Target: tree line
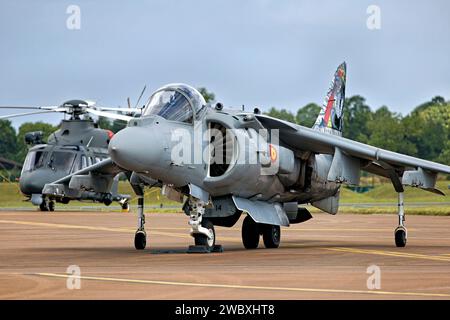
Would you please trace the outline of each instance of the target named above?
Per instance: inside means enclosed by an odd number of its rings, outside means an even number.
[[[418,106],[405,116],[391,111],[388,107],[383,106],[375,110],[368,106],[364,97],[357,95],[346,98],[344,108],[344,137],[382,148],[429,160],[436,161],[446,164],[450,164],[450,101],[446,101],[443,97],[438,96]],[[27,146],[24,141],[24,134],[31,131],[42,131],[46,140],[52,132],[57,130],[58,126],[42,122],[27,122],[22,124],[17,132],[9,120],[0,120],[0,156],[9,159],[22,163],[27,153]],[[320,106],[314,103],[309,103],[294,113],[288,110],[273,107],[265,114],[281,119],[309,127],[313,125],[319,113]],[[117,132],[125,126],[124,122],[119,120],[113,121],[100,117],[98,121],[99,127]],[[214,100],[214,94],[201,87],[201,92],[206,95],[209,102]]]
[[[364,97],[355,95],[345,99],[344,110],[344,123],[343,136],[347,138],[388,150],[450,165],[450,101],[446,101],[443,97],[438,96],[418,106],[405,116],[390,110],[386,105],[374,110],[368,106]],[[296,114],[284,109],[271,108],[266,114],[270,116],[309,127],[313,126],[321,107],[313,102],[299,109]]]

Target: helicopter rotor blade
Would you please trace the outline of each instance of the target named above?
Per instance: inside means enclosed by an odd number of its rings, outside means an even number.
[[[49,110],[59,108],[59,106],[0,106],[0,109],[17,109],[22,110],[20,109],[27,110]]]
[[[2,116],[0,116],[0,120],[3,119],[7,119],[15,117],[25,116],[38,114],[49,113],[65,111],[65,109],[63,110],[53,109],[55,110],[45,110],[30,112],[13,114]]]
[[[127,113],[132,113],[141,112],[141,109],[139,108],[128,108],[110,107],[97,107],[94,109],[101,111],[115,111]]]
[[[115,119],[122,120],[127,122],[134,118],[133,117],[124,115],[101,111],[102,110],[98,110],[91,108],[86,108],[86,111],[92,114],[99,116]]]
[[[135,108],[135,109],[137,108],[142,97],[146,89],[146,85],[144,85],[144,87],[136,103]]]

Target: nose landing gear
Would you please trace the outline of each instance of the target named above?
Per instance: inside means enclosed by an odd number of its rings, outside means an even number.
[[[191,197],[189,200],[190,215],[189,225],[191,226],[191,230],[190,234],[194,239],[195,246],[189,246],[188,253],[201,253],[218,252],[222,252],[223,250],[221,245],[216,245],[216,236],[214,227],[213,223],[209,220],[203,217],[205,211],[205,207],[206,203],[202,200]]]
[[[137,250],[141,250],[145,249],[146,245],[146,234],[144,226],[145,224],[144,204],[144,200],[143,195],[138,197],[138,228],[135,234],[134,243],[135,247]]]

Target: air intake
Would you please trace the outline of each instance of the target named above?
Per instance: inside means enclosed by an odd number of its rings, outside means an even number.
[[[221,176],[229,169],[234,157],[234,136],[231,131],[226,129],[222,124],[214,122],[209,123],[210,151],[210,155],[209,176],[213,177],[217,177]]]

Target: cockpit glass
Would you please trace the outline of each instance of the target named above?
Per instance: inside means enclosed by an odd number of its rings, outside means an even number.
[[[30,151],[27,155],[24,163],[22,171],[24,172],[27,171],[31,171],[38,168],[43,166],[44,165],[44,161],[47,156],[48,153],[43,151]]]
[[[147,107],[144,112],[143,116],[154,115],[158,115],[168,120],[184,122],[188,123],[192,123],[193,119],[193,110],[191,105],[188,99],[184,95],[177,91],[173,90],[164,90],[155,93],[152,97]]]
[[[50,159],[49,166],[54,170],[61,171],[67,173],[71,171],[74,161],[76,155],[75,153],[67,152],[63,152],[57,151],[52,153],[52,155]]]

